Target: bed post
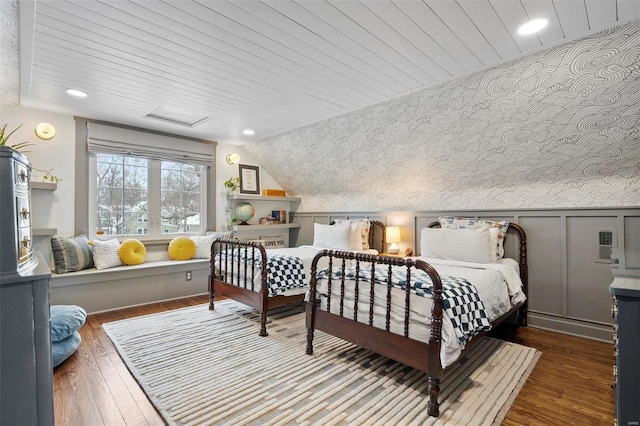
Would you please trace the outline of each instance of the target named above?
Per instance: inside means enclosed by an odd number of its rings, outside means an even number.
[[[219,246],[219,239],[215,239],[211,246],[210,255],[209,273],[208,282],[209,304],[208,310],[215,310],[214,306],[215,290],[214,292],[215,259],[216,247]]]
[[[527,241],[526,234],[523,228],[517,224],[510,222],[509,227],[514,229],[518,233],[520,245],[519,246],[519,261],[520,275],[524,292],[527,298],[520,309],[520,325],[527,326],[528,304],[529,297],[528,288],[528,268],[527,245]]]
[[[269,303],[268,299],[269,295],[267,285],[267,256],[264,247],[260,244],[253,243],[254,256],[251,258],[255,260],[255,251],[256,247],[260,251],[262,268],[261,269],[261,288],[260,292],[261,298],[260,305],[260,331],[259,336],[268,336],[268,333],[266,329],[267,314]],[[254,272],[255,268],[253,268]],[[245,278],[246,280],[246,273]]]
[[[313,353],[313,342],[314,334],[316,302],[317,268],[317,263],[319,259],[327,254],[327,250],[324,250],[314,257],[310,271],[311,275],[309,294],[309,299],[306,306],[307,341],[306,354],[311,356]]]
[[[443,310],[442,283],[439,275],[435,269],[424,261],[419,260],[415,262],[416,267],[424,271],[430,276],[433,286],[433,299],[431,325],[431,330],[428,344],[426,373],[428,377],[428,390],[430,398],[427,407],[428,415],[434,417],[439,417],[439,406],[438,399],[443,368],[441,364],[440,355]]]

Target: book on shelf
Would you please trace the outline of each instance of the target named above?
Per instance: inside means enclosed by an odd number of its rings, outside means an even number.
[[[272,216],[275,220],[275,221],[279,223],[284,224],[288,223],[287,218],[287,211],[279,210],[275,211],[272,211],[271,217]]]
[[[286,197],[286,192],[285,190],[277,189],[263,189],[263,196]]]

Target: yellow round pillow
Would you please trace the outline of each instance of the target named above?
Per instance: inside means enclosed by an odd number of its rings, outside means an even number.
[[[118,254],[123,263],[127,265],[136,265],[144,263],[146,256],[146,249],[143,243],[136,239],[125,239],[120,245],[118,252]]]
[[[170,242],[168,249],[169,256],[174,260],[186,260],[191,259],[195,254],[197,248],[195,242],[191,238],[184,236],[176,237]]]

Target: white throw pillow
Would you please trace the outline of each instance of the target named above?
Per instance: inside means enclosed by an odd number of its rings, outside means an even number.
[[[340,250],[349,251],[351,246],[351,224],[348,223],[332,225],[327,225],[315,223],[314,226],[314,240],[313,245],[319,247]]]
[[[361,244],[359,245],[354,244],[354,250],[366,250],[370,249],[369,244],[369,236],[371,225],[371,221],[367,218],[363,219],[351,220],[345,220],[341,219],[335,220],[335,224],[351,223],[355,223],[360,224],[360,228]]]
[[[463,229],[492,228],[498,229],[498,234],[494,241],[495,242],[494,246],[496,251],[496,258],[501,259],[504,255],[504,249],[503,245],[505,236],[509,226],[509,221],[495,221],[484,219],[447,216],[443,217],[439,217],[439,221],[442,228],[455,229]],[[494,239],[494,235],[492,232],[492,239]]]
[[[281,248],[285,248],[285,240],[284,235],[277,235],[275,236],[260,236],[260,240],[262,240],[262,243],[265,248],[266,249]]]
[[[112,239],[108,240],[92,240],[92,247],[94,264],[96,269],[104,269],[124,265],[119,255],[120,242],[116,239]]]
[[[450,229],[424,228],[421,232],[421,256],[442,259],[462,261],[478,263],[493,263],[493,257],[491,253],[495,251],[492,243],[489,228],[469,229]]]
[[[203,236],[191,236],[190,238],[195,242],[196,246],[196,252],[192,258],[205,259],[210,259],[211,250],[211,246],[213,242],[219,236],[213,235],[207,235]]]

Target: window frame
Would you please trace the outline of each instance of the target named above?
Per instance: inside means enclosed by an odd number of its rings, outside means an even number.
[[[140,234],[136,233],[105,236],[119,239],[134,238],[144,241],[162,240],[181,235],[196,235],[204,233],[207,229],[207,219],[209,215],[208,203],[210,167],[200,166],[201,174],[201,195],[200,199],[201,211],[201,231],[186,231],[173,233],[169,232],[162,232],[161,207],[161,160],[148,159],[148,175],[147,200],[148,212],[144,213],[147,217],[147,234]],[[87,154],[89,166],[89,173],[88,224],[89,230],[88,235],[91,239],[96,237],[97,225],[97,156],[93,154]]]

